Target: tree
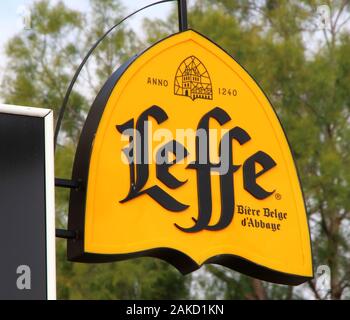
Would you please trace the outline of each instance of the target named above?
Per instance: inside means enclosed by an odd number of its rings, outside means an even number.
[[[123,18],[123,9],[119,0],[90,0],[90,13],[84,13],[69,9],[61,2],[54,4],[48,0],[34,2],[31,9],[32,29],[18,34],[7,43],[6,50],[8,65],[3,80],[3,89],[1,93],[6,103],[53,108],[56,115],[61,105],[70,80],[82,59],[93,44],[107,29]],[[136,299],[163,299],[167,298],[184,299],[188,296],[188,280],[166,263],[153,259],[138,259],[121,263],[93,265],[66,262],[66,240],[57,240],[57,280],[58,298],[65,299]],[[141,45],[133,31],[121,26],[103,42],[89,62],[70,97],[56,152],[56,177],[69,178],[77,142],[90,105],[95,96],[109,76],[124,62],[140,50]],[[56,207],[57,227],[66,228],[67,216],[68,191],[56,189]]]
[[[225,0],[197,0],[189,9],[189,25],[214,40],[246,68],[261,85],[277,111],[290,141],[302,181],[310,223],[315,269],[322,264],[330,267],[331,279],[329,291],[320,290],[315,279],[297,288],[271,284],[248,277],[222,267],[208,266],[185,278],[170,266],[157,260],[148,258],[103,265],[74,264],[66,262],[64,240],[58,240],[58,292],[60,298],[181,298],[192,297],[238,299],[294,299],[315,298],[346,299],[350,296],[349,272],[350,174],[347,169],[350,161],[350,130],[349,126],[350,94],[350,37],[349,33],[350,5],[348,0],[319,1]],[[7,103],[48,107],[58,110],[69,82],[84,54],[96,39],[109,27],[124,15],[118,0],[91,1],[91,12],[87,14],[71,10],[60,3],[53,5],[47,0],[34,3],[32,10],[33,30],[18,35],[9,41],[6,52],[9,64],[4,76],[2,93]],[[130,29],[124,27],[115,31],[99,48],[95,56],[91,59],[70,99],[56,155],[56,177],[69,177],[76,144],[88,107],[105,80],[122,63],[146,46]],[[174,10],[166,20],[145,20],[148,45],[177,31],[177,14]],[[68,193],[57,189],[57,224],[65,228]],[[318,24],[317,6],[328,4],[329,16]]]
[[[349,190],[349,174],[347,169],[349,165],[349,103],[350,81],[349,59],[346,55],[349,51],[349,1],[326,1],[330,15],[329,24],[320,30],[320,23],[315,27],[318,18],[316,8],[324,3],[319,1],[297,1],[219,0],[215,2],[206,0],[195,1],[189,12],[189,23],[192,28],[206,35],[221,46],[249,71],[265,91],[275,107],[289,138],[301,176],[311,228],[314,260],[315,267],[326,264],[331,269],[331,284],[329,292],[322,292],[316,286],[316,281],[311,281],[306,285],[296,288],[269,284],[236,273],[225,268],[210,266],[206,268],[207,272],[201,272],[199,278],[202,288],[208,292],[207,297],[241,298],[252,299],[281,298],[287,299],[313,297],[317,299],[331,298],[338,299],[349,297]],[[154,42],[154,36],[163,37],[173,32],[174,12],[169,18],[169,24],[159,21],[146,23],[150,41]],[[320,43],[315,42],[315,38],[320,39]],[[328,24],[328,18],[322,22]]]

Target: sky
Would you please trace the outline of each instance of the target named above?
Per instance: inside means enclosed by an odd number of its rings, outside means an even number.
[[[8,39],[10,39],[15,34],[19,32],[24,32],[21,17],[21,13],[25,8],[30,6],[36,0],[0,0],[0,80],[3,71],[6,66],[6,60],[4,54],[4,46]],[[132,26],[138,33],[142,32],[141,23],[144,18],[161,18],[167,16],[176,3],[170,3],[172,2],[158,5],[147,9],[132,18]],[[156,2],[156,0],[121,0],[126,9],[124,13],[128,14],[148,4]],[[68,7],[82,11],[87,11],[89,6],[89,0],[62,0]],[[52,0],[53,4],[58,0]]]
[[[21,12],[25,7],[29,7],[34,2],[39,0],[0,0],[0,81],[1,81],[4,69],[6,68],[6,61],[4,53],[4,46],[8,40],[15,34],[21,32],[26,32],[23,28],[23,24],[21,18]],[[167,17],[171,10],[176,4],[176,2],[171,2],[169,3],[165,3],[149,8],[139,13],[130,19],[128,26],[133,28],[139,36],[143,34],[142,23],[144,18],[163,18]],[[304,34],[305,39],[304,40],[311,56],[318,48],[320,43],[324,40],[323,31],[321,31],[315,34]],[[142,7],[157,1],[158,0],[121,0],[125,8],[125,14],[128,14]],[[85,12],[88,11],[89,5],[89,0],[61,0],[70,8]],[[315,12],[315,17],[319,16],[318,15],[321,8],[329,6],[319,6]],[[350,33],[350,21],[346,26]],[[189,6],[193,0],[188,0]],[[51,0],[54,3],[59,1],[57,0]]]
[[[12,36],[17,32],[21,31],[20,16],[21,9],[26,6],[28,7],[36,0],[13,0],[9,1],[5,0],[0,0],[0,46],[2,47],[8,38]],[[171,8],[176,4],[175,3],[166,3],[155,6],[144,11],[138,14],[133,20],[135,24],[135,28],[140,28],[140,23],[144,17],[150,18],[154,17],[161,18],[167,16]],[[126,9],[125,12],[128,13],[136,10],[143,6],[156,2],[156,0],[121,0]],[[89,0],[62,0],[69,7],[87,12]],[[57,2],[57,0],[52,0],[52,2]]]

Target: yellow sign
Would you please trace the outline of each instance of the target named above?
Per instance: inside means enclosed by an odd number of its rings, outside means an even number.
[[[289,146],[278,119],[269,101],[254,80],[235,60],[216,45],[196,32],[190,30],[170,37],[156,44],[120,68],[107,82],[96,99],[87,120],[78,146],[72,179],[81,181],[82,188],[71,192],[69,229],[78,231],[79,239],[68,241],[69,260],[84,262],[114,261],[140,256],[158,257],[171,263],[184,273],[191,272],[206,263],[220,264],[258,278],[278,283],[300,284],[313,276],[309,231],[302,193]]]

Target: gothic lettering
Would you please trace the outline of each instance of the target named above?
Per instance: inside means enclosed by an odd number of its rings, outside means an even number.
[[[257,199],[262,200],[274,193],[263,188],[258,182],[258,178],[276,166],[276,162],[265,152],[259,151],[248,158],[241,164],[233,164],[233,141],[237,142],[242,146],[251,140],[250,135],[243,129],[238,126],[234,127],[223,135],[219,145],[219,163],[210,162],[209,123],[212,119],[222,126],[232,120],[223,109],[216,107],[203,116],[198,123],[195,145],[195,161],[189,164],[186,169],[196,170],[197,183],[198,217],[193,217],[194,225],[190,227],[175,225],[179,230],[189,233],[199,232],[203,230],[216,231],[226,228],[232,221],[235,210],[235,191],[234,176],[236,172],[242,168],[243,174],[243,188]],[[188,209],[189,205],[181,203],[157,185],[144,189],[149,177],[149,155],[148,119],[153,118],[159,125],[167,120],[168,116],[164,110],[158,106],[152,106],[141,114],[137,120],[131,119],[121,125],[117,125],[117,130],[124,135],[129,136],[129,146],[122,150],[128,159],[130,172],[130,187],[128,195],[119,202],[124,203],[140,196],[146,194],[166,209],[171,211],[178,212]],[[156,178],[170,189],[178,189],[188,181],[181,181],[168,171],[172,166],[188,156],[188,151],[183,145],[175,140],[171,140],[160,147],[156,154]],[[219,220],[216,224],[210,225],[212,214],[212,199],[211,180],[213,172],[218,172],[220,181],[221,214]],[[260,217],[261,211],[237,205],[238,213]],[[265,226],[264,221],[248,219],[243,224],[255,226]],[[282,217],[279,213],[264,209],[264,215]],[[272,231],[279,230],[278,225],[271,225]],[[262,167],[261,171],[256,172],[256,163]],[[173,160],[168,160],[172,154]],[[266,224],[266,228],[271,226]]]

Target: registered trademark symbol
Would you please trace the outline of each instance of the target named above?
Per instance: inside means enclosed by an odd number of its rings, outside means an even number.
[[[276,200],[281,200],[282,198],[281,194],[277,193],[275,195]]]

